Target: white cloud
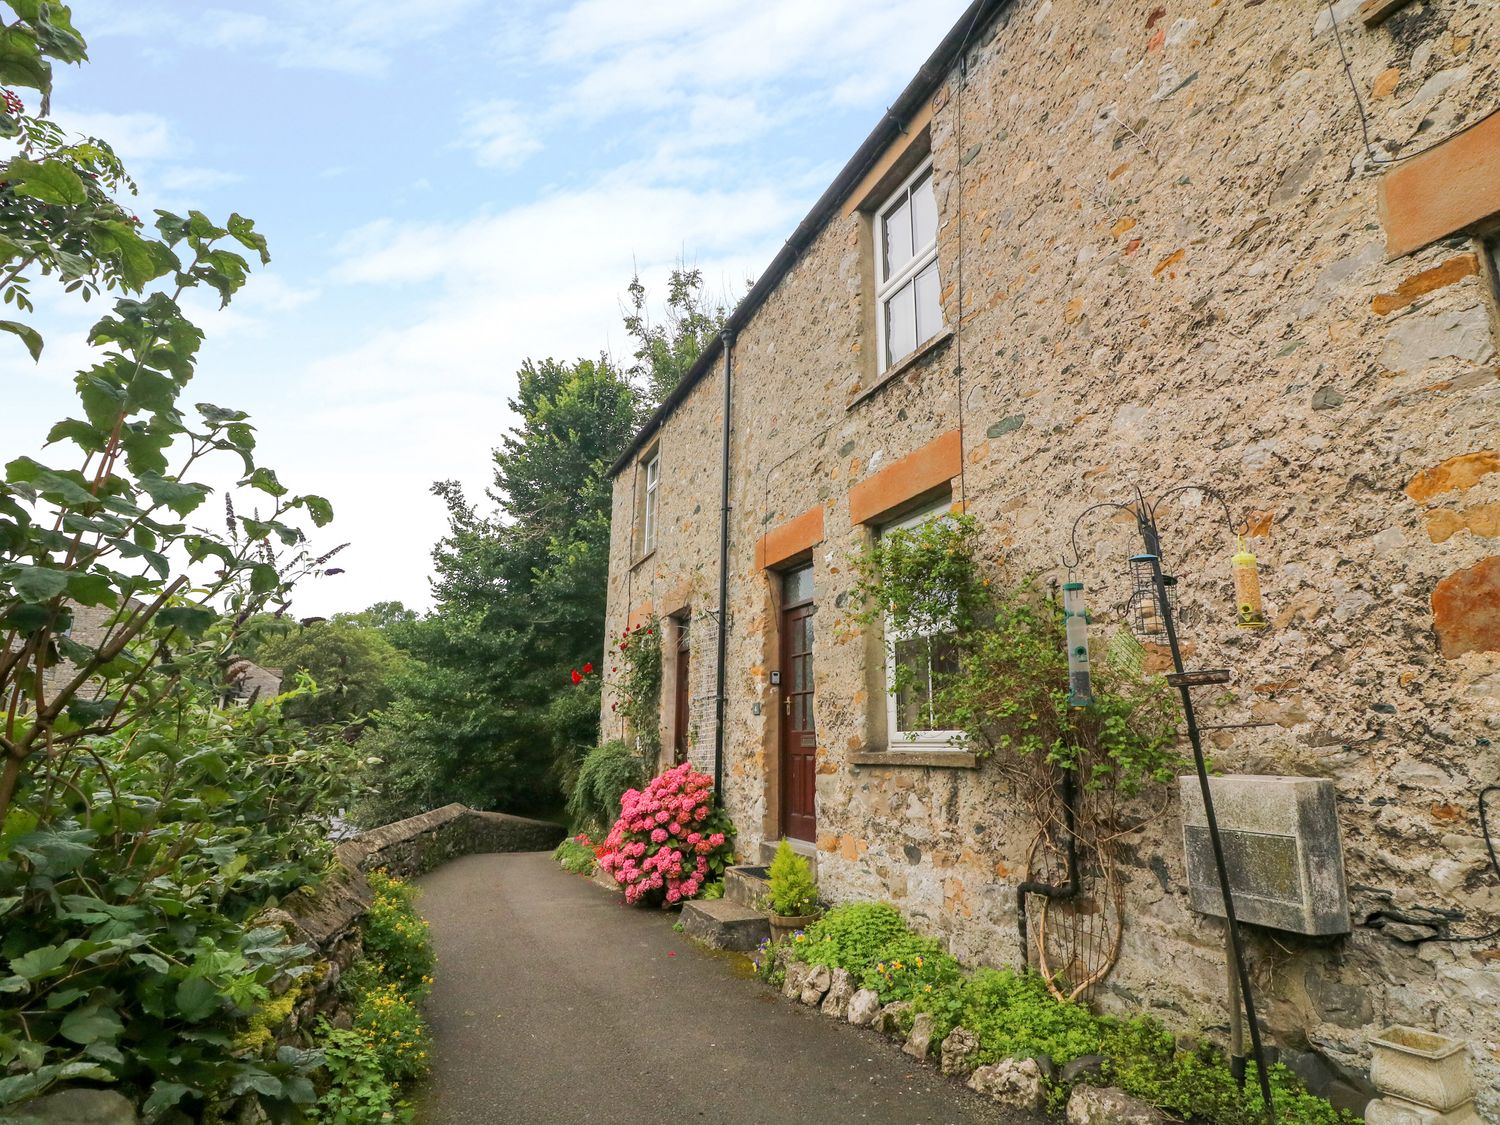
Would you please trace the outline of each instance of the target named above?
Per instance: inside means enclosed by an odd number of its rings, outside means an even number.
[[[534,119],[516,102],[508,99],[494,99],[472,107],[464,114],[461,144],[473,151],[476,162],[481,166],[514,169],[543,148],[543,141],[536,135]]]
[[[191,147],[186,141],[174,135],[172,127],[166,118],[150,113],[124,113],[63,111],[56,115],[57,123],[69,133],[106,140],[128,167],[132,162],[168,160],[180,156]]]
[[[239,182],[244,178],[239,174],[215,169],[185,166],[177,166],[164,169],[154,179],[168,192],[199,192]]]

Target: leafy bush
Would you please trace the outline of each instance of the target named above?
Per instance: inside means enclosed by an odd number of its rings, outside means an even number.
[[[795,952],[797,959],[815,965],[827,965],[831,968],[845,968],[858,978],[863,976],[866,968],[876,963],[881,947],[891,940],[910,932],[899,912],[892,906],[882,903],[850,903],[833,907],[806,931],[807,941],[799,945]]]
[[[1102,1022],[1079,1004],[1061,1002],[1052,997],[1040,977],[1032,973],[1018,974],[1011,970],[979,969],[961,989],[961,1005],[957,1020],[980,1040],[980,1059],[987,1063],[1006,1058],[1045,1054],[1061,1065],[1083,1055],[1101,1052]]]
[[[592,873],[596,862],[595,852],[586,835],[581,834],[563,840],[553,852],[553,858],[557,860],[564,869],[573,874],[588,875]]]
[[[415,997],[425,996],[431,984],[436,958],[431,946],[428,925],[415,909],[417,887],[376,870],[367,876],[374,896],[363,923],[365,957],[375,965],[384,979],[394,984],[405,994]]]
[[[769,889],[764,903],[776,915],[786,917],[807,915],[817,909],[818,891],[806,859],[794,852],[788,840],[783,839],[778,846],[769,869]]]
[[[788,943],[767,938],[760,943],[751,959],[753,970],[756,977],[765,982],[777,986],[781,985],[785,977],[785,959],[789,951]]]
[[[362,993],[356,1000],[353,1029],[362,1034],[371,1045],[384,1075],[396,1082],[418,1078],[427,1072],[429,1048],[427,1031],[415,995],[402,989],[396,981],[388,980]]]
[[[915,934],[905,934],[889,940],[877,950],[875,963],[866,968],[860,982],[862,987],[875,990],[883,1003],[914,1000],[918,997],[952,985],[960,979],[961,971],[958,963],[937,940]]]
[[[567,816],[572,827],[579,832],[602,831],[619,817],[621,810],[621,798],[627,790],[640,787],[646,780],[646,771],[641,757],[623,742],[617,740],[605,743],[589,751],[580,762],[567,802]]]
[[[599,862],[625,889],[626,902],[673,904],[697,896],[706,884],[721,875],[732,859],[734,828],[726,813],[715,808],[711,777],[694,772],[687,762],[654,778],[643,791],[629,790],[621,797],[622,814],[606,839]]]
[[[324,1057],[329,1086],[311,1110],[310,1120],[323,1125],[404,1125],[413,1119],[413,1108],[402,1099],[400,1086],[387,1077],[377,1050],[363,1031],[334,1029],[324,1021],[319,1026],[319,1041]]]

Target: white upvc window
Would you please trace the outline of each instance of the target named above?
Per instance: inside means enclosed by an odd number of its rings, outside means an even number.
[[[908,749],[958,748],[963,742],[963,732],[945,727],[935,709],[935,699],[943,676],[957,672],[957,654],[953,636],[954,624],[951,618],[907,623],[899,629],[887,617],[885,628],[888,745],[891,750]],[[952,503],[946,496],[941,502],[919,510],[880,529],[883,536],[895,531],[915,529],[930,521],[948,517]],[[905,670],[904,682],[895,690],[898,666]]]
[[[937,215],[931,160],[925,161],[875,213],[877,304],[880,345],[880,370],[885,371],[938,333],[943,326],[937,262]]]
[[[657,508],[660,471],[660,455],[655,453],[645,465],[645,480],[642,555],[649,554],[656,548],[658,512]]]

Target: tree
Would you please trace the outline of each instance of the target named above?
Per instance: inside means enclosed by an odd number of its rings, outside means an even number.
[[[389,705],[395,699],[397,678],[406,672],[408,660],[379,629],[363,627],[340,616],[332,620],[311,622],[263,643],[255,655],[256,663],[281,670],[284,686],[306,673],[316,684],[316,692],[288,701],[283,713],[311,727],[356,722]]]
[[[710,299],[705,293],[701,269],[687,267],[680,261],[669,276],[664,322],[653,322],[649,313],[647,289],[636,274],[627,288],[628,308],[623,317],[627,332],[635,342],[634,363],[627,372],[642,388],[647,409],[654,409],[675,389],[704,351],[724,328],[730,310],[724,302]]]
[[[71,142],[44,116],[51,90],[51,61],[80,62],[86,51],[64,5],[46,0],[8,0],[16,18],[0,27],[0,83],[37,90],[43,116],[28,115],[20,98],[6,89],[0,129],[20,150],[0,166],[0,293],[22,316],[31,310],[28,273],[54,278],[85,300],[107,289],[119,296],[88,334],[103,356],[75,379],[79,412],[50,429],[47,460],[23,455],[5,464],[0,494],[0,950],[0,1111],[63,1080],[112,1083],[145,1100],[150,1117],[220,1118],[230,1100],[251,1089],[280,1120],[314,1099],[310,1054],[265,1057],[234,1046],[251,1009],[301,968],[307,950],[250,921],[266,902],[315,879],[331,854],[323,814],[345,798],[349,754],[295,741],[272,704],[219,708],[219,690],[242,623],[273,606],[284,610],[295,576],[325,564],[309,550],[303,524],[327,525],[333,510],[322,497],[294,494],[255,459],[255,431],[241,410],[184,401],[203,336],[178,305],[186,290],[207,286],[226,304],[250,276],[248,255],[269,262],[265,240],[247,218],[159,212],[151,234],[113,196],[134,187],[105,141]],[[211,493],[205,463],[225,460],[237,493],[256,497],[212,531],[188,523]],[[69,628],[80,606],[103,611],[104,635],[85,641]],[[20,320],[0,323],[36,356],[43,342],[33,325]]]
[[[605,472],[635,431],[639,398],[627,379],[604,360],[567,362],[525,362],[511,407],[521,421],[494,452],[493,514],[482,514],[455,482],[440,482],[432,489],[448,506],[449,532],[434,551],[436,607],[430,616],[400,627],[401,646],[419,661],[420,672],[403,678],[399,699],[366,749],[381,759],[378,799],[359,813],[364,821],[382,820],[455,800],[485,808],[534,809],[558,804],[558,763],[572,759],[597,739],[597,677],[574,687],[569,672],[599,657],[603,648],[611,490]]]

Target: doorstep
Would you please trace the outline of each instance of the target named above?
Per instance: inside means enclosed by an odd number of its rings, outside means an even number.
[[[722,898],[711,900],[693,900],[684,904],[681,913],[681,922],[685,935],[715,948],[741,952],[751,952],[770,937],[770,925],[767,916],[745,905]]]

